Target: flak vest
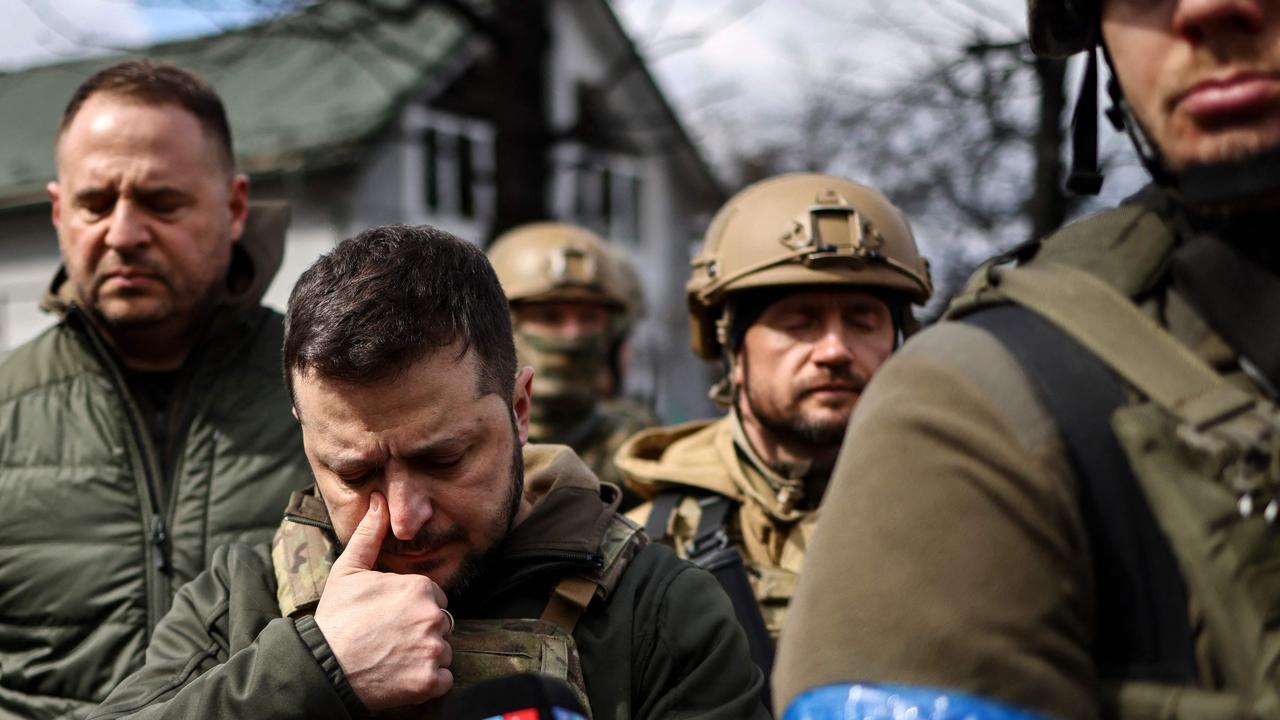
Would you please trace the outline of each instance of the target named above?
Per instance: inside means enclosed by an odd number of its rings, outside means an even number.
[[[614,516],[601,543],[602,566],[592,573],[567,575],[556,583],[540,618],[500,619],[458,619],[448,640],[454,656],[450,667],[456,690],[487,679],[522,673],[540,673],[569,683],[584,708],[590,708],[578,650],[572,634],[577,622],[595,596],[607,597],[617,584],[630,561],[647,541],[640,527],[619,514]],[[322,499],[300,491],[294,495],[272,543],[272,560],[277,583],[277,594],[281,615],[293,619],[314,613],[332,565],[340,552],[328,526],[315,518],[327,516]],[[423,704],[377,713],[377,717],[429,720],[442,718],[443,697]]]
[[[1034,249],[1034,262],[1013,268],[997,260],[980,270],[949,311],[949,318],[988,328],[1020,360],[1062,433],[1079,483],[1094,558],[1100,633],[1094,652],[1102,683],[1104,716],[1120,718],[1280,718],[1280,410],[1273,402],[1224,378],[1136,305],[1163,275],[1178,238],[1161,214],[1141,205],[1129,205],[1068,227]],[[1084,367],[1094,361],[1118,386],[1117,403],[1095,422],[1071,421],[1073,396],[1108,380]],[[1192,652],[1190,606],[1202,622],[1197,638],[1207,645],[1207,657]],[[1045,371],[1047,354],[1071,356],[1070,344],[1082,349],[1081,357]],[[1118,464],[1098,457],[1109,442],[1116,445]],[[1155,545],[1140,535],[1145,511]],[[1169,556],[1168,572],[1161,571],[1161,555]],[[1128,502],[1125,516],[1113,504]],[[1038,336],[1039,350],[1025,339]],[[1134,492],[1125,501],[1125,483]],[[1075,373],[1076,383],[1060,380]]]

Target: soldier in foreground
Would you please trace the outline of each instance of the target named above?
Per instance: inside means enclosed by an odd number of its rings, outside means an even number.
[[[542,222],[519,226],[496,239],[488,253],[510,302],[517,352],[521,363],[534,368],[534,398],[530,419],[530,441],[537,443],[556,443],[570,446],[601,480],[622,487],[623,481],[612,459],[624,440],[650,424],[646,416],[605,406],[597,379],[608,376],[620,381],[622,376],[613,374],[611,354],[623,333],[630,328],[633,298],[627,289],[635,287],[606,242],[590,231],[564,223]],[[623,509],[636,504],[627,497]]]
[[[694,351],[704,359],[723,361],[726,374],[714,392],[729,411],[723,418],[643,431],[624,445],[617,459],[632,488],[649,502],[630,513],[652,537],[668,543],[696,563],[712,565],[725,547],[737,547],[745,559],[753,596],[775,641],[807,549],[808,538],[850,415],[866,383],[914,326],[910,305],[926,301],[932,286],[905,217],[878,192],[856,183],[832,176],[800,174],[777,177],[752,185],[731,198],[713,220],[687,286]]]
[[[283,359],[316,485],[293,496],[272,546],[232,546],[215,551],[211,570],[183,588],[148,649],[148,664],[110,696],[95,717],[349,718],[391,710],[404,717],[437,717],[439,699],[454,687],[519,672],[549,673],[573,685],[594,718],[767,718],[761,699],[764,677],[750,662],[745,637],[715,579],[644,538],[639,528],[616,513],[619,489],[599,482],[568,448],[527,445],[532,369],[517,369],[508,308],[497,278],[483,254],[472,245],[432,228],[388,226],[348,239],[304,273],[290,297]]]
[[[891,683],[966,691],[1060,717],[1276,717],[1280,702],[1280,635],[1273,620],[1280,611],[1279,413],[1273,401],[1280,382],[1280,347],[1274,325],[1280,299],[1275,233],[1280,219],[1280,5],[1260,0],[1055,0],[1030,3],[1030,32],[1036,52],[1057,55],[1104,49],[1118,83],[1111,88],[1116,117],[1133,136],[1155,183],[1117,209],[1083,220],[1016,254],[1017,268],[996,263],[978,273],[945,322],[920,335],[886,366],[859,405],[834,477],[780,648],[775,690],[780,709],[805,691],[832,683]],[[1086,127],[1096,109],[1086,102],[1077,127]]]
[[[235,173],[230,131],[220,98],[203,80],[177,67],[134,60],[106,68],[80,85],[66,108],[55,142],[58,178],[48,188],[62,262],[43,303],[60,322],[0,362],[0,638],[0,718],[81,717],[142,662],[147,642],[178,588],[206,568],[212,548],[228,541],[269,539],[278,521],[277,505],[307,483],[308,469],[278,367],[283,318],[259,304],[282,258],[288,208],[249,208],[247,177]]]

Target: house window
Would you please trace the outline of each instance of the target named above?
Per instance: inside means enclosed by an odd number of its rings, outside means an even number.
[[[640,207],[642,187],[639,173],[640,163],[635,157],[600,151],[575,144],[564,144],[557,148],[554,155],[555,175],[553,206],[555,214],[564,220],[587,227],[611,239],[633,244],[640,239]]]
[[[494,184],[494,153],[492,128],[485,122],[427,110],[414,117],[420,143],[422,166],[421,202],[425,213],[432,218],[487,223],[492,221],[496,191]]]

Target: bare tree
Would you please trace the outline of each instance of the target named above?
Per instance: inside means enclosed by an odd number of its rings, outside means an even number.
[[[744,182],[784,171],[816,169],[864,180],[881,190],[908,213],[932,259],[939,299],[929,309],[936,314],[980,261],[1025,240],[1046,236],[1089,203],[1065,190],[1070,80],[1066,62],[1035,57],[1026,45],[1021,3],[980,0],[938,0],[903,11],[901,3],[871,0],[842,15],[840,3],[809,0],[805,4],[818,19],[846,23],[852,37],[865,44],[886,36],[896,40],[885,45],[896,57],[842,62],[804,57],[807,47],[796,48],[797,84],[804,88],[788,117],[772,123],[784,131],[742,143],[730,169]]]

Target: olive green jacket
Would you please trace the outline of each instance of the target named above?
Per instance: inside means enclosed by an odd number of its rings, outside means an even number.
[[[148,650],[147,665],[119,687],[93,718],[349,718],[366,714],[312,617],[282,618],[269,546],[252,546],[236,545],[218,551],[210,570],[182,590]],[[594,597],[573,631],[594,718],[768,718],[760,699],[764,679],[753,663],[727,597],[709,574],[680,560],[663,546],[648,544],[637,553],[607,597]],[[526,496],[535,503],[533,511],[495,551],[486,570],[449,608],[461,623],[467,618],[538,618],[555,583],[567,573],[581,570],[582,558],[599,549],[619,498],[615,487],[600,484],[566,447],[526,446]]]
[[[216,547],[230,541],[268,540],[291,490],[309,483],[310,474],[280,372],[281,316],[257,304],[278,264],[283,240],[283,220],[267,228],[256,213],[244,240],[237,244],[229,293],[213,328],[185,364],[173,399],[172,461],[166,464],[147,431],[136,403],[126,390],[118,363],[81,309],[66,301],[65,273],[60,272],[49,301],[64,319],[36,339],[14,350],[0,365],[0,624],[0,719],[82,716],[141,664],[152,630],[168,610],[174,591],[206,569]]]
[[[803,690],[830,683],[883,682],[959,689],[1059,717],[1086,720],[1103,714],[1104,690],[1094,658],[1097,589],[1108,579],[1095,577],[1077,483],[1062,435],[1023,368],[1006,347],[985,329],[959,322],[942,322],[914,337],[879,370],[853,414],[791,610],[794,620],[783,632],[773,682],[775,705],[782,709]],[[1080,222],[1065,236],[1047,241],[1034,261],[1065,259],[1103,278],[1122,267],[1151,215],[1126,208]],[[1140,308],[1207,363],[1237,382],[1245,380],[1235,367],[1235,352],[1163,281],[1146,294]],[[1213,661],[1199,636],[1196,651],[1205,687],[1213,687]],[[1191,598],[1191,627],[1200,626]]]

